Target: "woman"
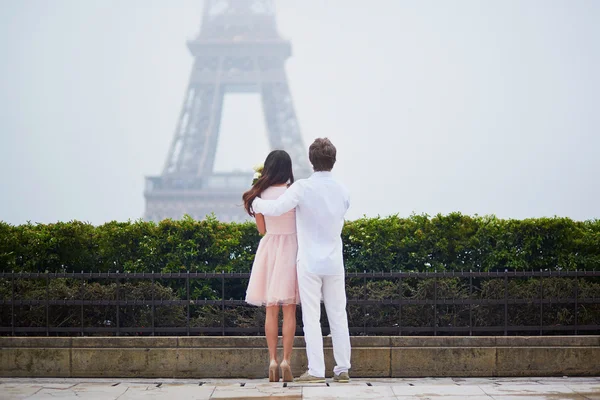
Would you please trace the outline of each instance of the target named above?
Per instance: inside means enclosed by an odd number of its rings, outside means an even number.
[[[278,382],[280,370],[284,382],[293,382],[291,370],[291,357],[296,325],[296,305],[300,303],[296,273],[297,239],[296,230],[295,209],[278,217],[265,217],[261,214],[255,214],[251,206],[254,199],[259,196],[264,199],[277,199],[294,181],[291,159],[288,153],[282,150],[274,150],[267,156],[262,173],[250,190],[243,194],[244,206],[249,215],[255,217],[258,231],[264,235],[259,244],[252,269],[246,296],[246,302],[259,306],[266,306],[265,332],[270,356],[269,381]],[[283,360],[278,366],[277,348],[279,307],[283,309]]]

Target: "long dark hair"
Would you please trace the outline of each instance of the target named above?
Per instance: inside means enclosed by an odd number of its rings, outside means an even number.
[[[252,187],[252,188],[243,194],[244,207],[250,216],[256,216],[252,208],[252,203],[264,190],[273,185],[278,185],[287,183],[292,184],[294,181],[291,158],[287,152],[283,150],[274,150],[266,157],[263,170],[261,176]]]

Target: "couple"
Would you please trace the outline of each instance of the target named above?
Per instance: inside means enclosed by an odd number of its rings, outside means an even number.
[[[269,377],[270,382],[278,382],[280,371],[284,382],[293,381],[290,362],[296,325],[296,304],[302,303],[302,315],[308,362],[308,370],[295,381],[306,383],[325,382],[325,369],[322,332],[320,322],[320,301],[324,302],[332,337],[335,362],[334,382],[348,382],[351,350],[346,310],[346,297],[341,234],[345,214],[349,206],[349,196],[347,190],[331,176],[331,172],[336,160],[336,147],[327,139],[315,139],[309,150],[309,159],[315,172],[307,179],[294,181],[290,156],[285,151],[276,150],[267,155],[261,175],[250,190],[242,195],[247,213],[255,217],[258,231],[264,235],[258,247],[247,291],[246,300],[249,304],[266,306],[265,332],[270,356]],[[277,359],[278,321],[280,305],[283,310],[283,359],[280,365]]]

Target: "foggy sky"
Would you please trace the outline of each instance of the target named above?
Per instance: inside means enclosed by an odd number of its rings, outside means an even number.
[[[329,137],[339,149],[334,173],[351,191],[353,203],[348,218],[394,214],[462,212],[468,214],[495,214],[506,219],[560,215],[582,220],[600,217],[600,156],[600,1],[588,0],[405,1],[401,0],[276,0],[279,32],[293,43],[293,55],[285,65],[306,147],[317,137]],[[0,0],[0,219],[14,224],[76,219],[94,223],[141,218],[144,211],[144,176],[161,172],[175,128],[193,60],[184,43],[199,33],[202,7],[201,0]],[[259,96],[238,94],[226,96],[216,170],[247,169],[265,159],[268,147]]]

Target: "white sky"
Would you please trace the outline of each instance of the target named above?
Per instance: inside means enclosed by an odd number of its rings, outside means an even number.
[[[338,148],[338,163],[333,172],[351,189],[353,202],[349,217],[457,211],[517,218],[560,215],[580,219],[600,218],[600,156],[600,0],[468,0],[446,1],[412,0],[277,0],[280,34],[292,41],[293,55],[286,68],[306,146],[316,137],[328,136]],[[184,43],[199,33],[202,5],[201,0],[0,0],[0,219],[14,224],[79,219],[97,224],[112,220],[137,219],[144,214],[144,176],[160,173],[170,144],[193,60]],[[216,169],[248,168],[264,159],[268,148],[258,95],[233,95],[226,98]]]

